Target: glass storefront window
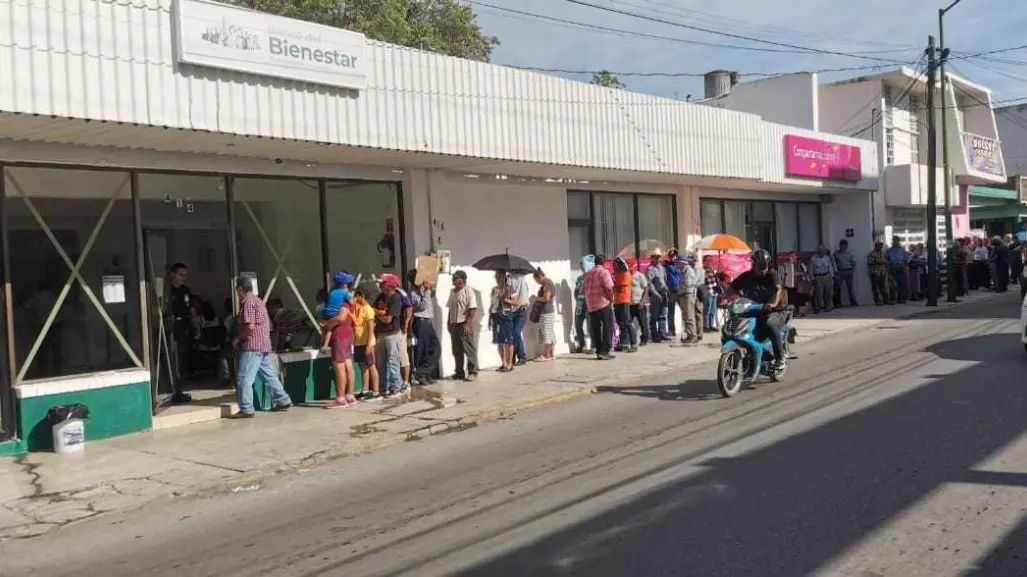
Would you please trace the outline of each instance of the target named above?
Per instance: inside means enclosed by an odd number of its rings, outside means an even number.
[[[798,221],[798,206],[793,203],[784,203],[780,202],[775,204],[775,209],[777,246],[778,252],[795,252],[799,250],[799,245],[798,232],[799,228]]]
[[[140,298],[131,199],[131,178],[127,172],[18,167],[4,169],[6,226],[10,251],[9,281],[11,285],[16,381],[58,377],[143,366]]]
[[[582,255],[592,253],[603,253],[609,258],[621,257],[633,263],[638,255],[645,259],[646,254],[655,249],[666,250],[675,245],[675,197],[667,195],[568,191],[568,230],[572,265],[576,266]],[[589,211],[589,198],[592,204]]]
[[[659,249],[665,252],[676,244],[674,237],[674,205],[673,198],[668,196],[640,196],[638,198],[638,210],[640,249],[640,256],[644,258],[646,254],[654,250]]]
[[[732,235],[744,240],[748,240],[746,217],[747,211],[747,201],[724,201],[723,205],[724,217],[724,233]]]
[[[722,204],[721,200],[705,199],[701,201],[700,223],[701,233],[703,237],[721,233],[723,222]]]
[[[318,293],[325,287],[321,245],[320,195],[317,181],[241,177],[233,179],[233,188],[239,274],[252,277],[259,296],[273,309],[279,300],[282,310],[293,313],[293,317],[306,324],[304,333],[308,338],[284,344],[280,343],[278,348],[298,348],[319,346],[315,334]]]
[[[332,270],[344,270],[358,277],[357,285],[372,298],[378,294],[376,277],[385,273],[391,273],[405,279],[400,251],[400,238],[399,190],[395,183],[382,182],[328,181],[327,186],[327,214],[329,263]]]
[[[819,205],[811,203],[802,203],[798,205],[799,229],[799,250],[804,252],[807,251],[815,251],[818,247],[821,241],[821,229]]]
[[[595,219],[595,251],[604,254],[609,258],[620,256],[627,258],[635,258],[635,236],[634,207],[632,195],[598,193],[593,195],[593,211]]]

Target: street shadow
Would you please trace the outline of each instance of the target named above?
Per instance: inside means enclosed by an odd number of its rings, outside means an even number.
[[[1016,333],[998,333],[951,340],[933,344],[923,349],[943,359],[972,362],[980,362],[992,356],[995,348],[1009,349],[1011,354],[1009,358],[1014,359],[1023,365],[1023,353],[1019,337]],[[1011,374],[1009,378],[1022,378]],[[1026,364],[1023,368],[1027,368]]]
[[[1023,387],[1021,359],[1013,355],[1020,343],[964,338],[967,357],[981,362],[866,408],[736,457],[711,459],[698,464],[706,469],[692,477],[679,478],[635,499],[458,574],[469,577],[586,575],[590,577],[633,575],[691,575],[707,577],[743,575],[790,576],[817,574],[824,566],[875,532],[888,531],[888,524],[940,487],[966,479],[976,465],[1022,435],[1026,427],[1027,387]],[[1022,576],[1024,563],[1014,561],[1027,542],[1027,528],[1021,527],[995,554],[983,560],[978,575],[991,577]],[[630,483],[673,470],[694,458],[685,452],[618,484],[575,499],[580,504]],[[781,426],[804,415],[778,418],[760,430]],[[888,387],[881,379],[869,378],[856,388]],[[955,513],[942,522],[963,523]],[[558,509],[540,513],[539,517],[561,514]],[[480,535],[482,541],[498,535]]]
[[[595,389],[600,393],[610,393],[633,397],[669,401],[702,401],[719,399],[723,398],[715,380],[703,379],[699,380],[688,380],[677,384],[634,386],[602,386]]]

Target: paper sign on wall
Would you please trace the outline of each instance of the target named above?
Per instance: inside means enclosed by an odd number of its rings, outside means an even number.
[[[126,302],[125,279],[123,275],[104,275],[102,278],[102,293],[105,304],[120,304]]]

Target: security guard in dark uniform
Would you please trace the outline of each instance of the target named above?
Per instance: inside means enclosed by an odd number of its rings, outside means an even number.
[[[176,360],[176,374],[173,379],[174,384],[172,402],[183,403],[191,401],[191,397],[181,390],[182,382],[191,375],[190,356],[193,337],[193,330],[190,307],[192,298],[191,291],[185,283],[188,278],[188,267],[183,263],[179,262],[172,265],[169,269],[168,276],[170,287],[167,303],[167,314],[172,331],[173,344],[175,349],[173,353]]]

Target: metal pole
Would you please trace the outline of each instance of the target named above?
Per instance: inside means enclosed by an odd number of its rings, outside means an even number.
[[[928,144],[928,192],[927,205],[928,263],[927,300],[926,305],[930,307],[937,306],[938,272],[937,227],[937,180],[936,176],[937,162],[937,137],[936,130],[934,98],[937,67],[935,41],[934,36],[928,36],[928,42],[927,55],[928,65],[926,101]]]
[[[952,186],[948,152],[947,123],[947,76],[945,68],[948,53],[944,46],[944,40],[943,23],[946,9],[939,9],[938,15],[939,33],[939,47],[940,57],[938,65],[940,77],[941,143],[942,151],[943,183],[945,194],[945,201],[944,210],[947,247],[946,252],[947,278],[946,293],[948,302],[958,302],[955,279],[956,271],[953,247],[954,239]]]

